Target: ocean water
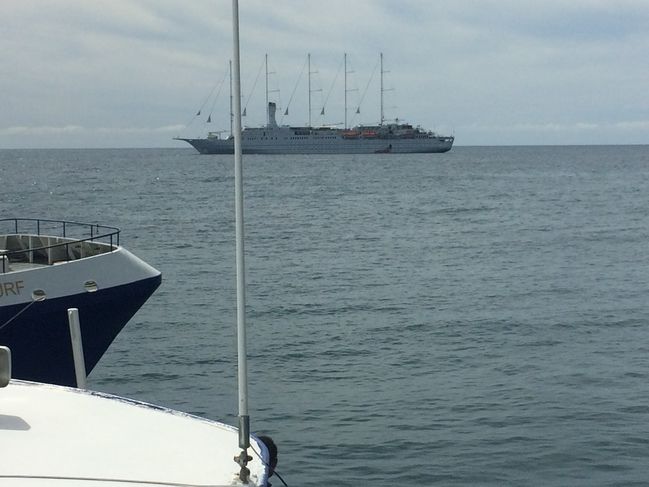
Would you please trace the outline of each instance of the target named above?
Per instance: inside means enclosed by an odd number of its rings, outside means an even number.
[[[648,485],[649,469],[649,146],[459,147],[444,155],[304,156],[249,156],[244,158],[251,428],[274,438],[280,449],[278,470],[289,486],[568,485]],[[121,244],[163,272],[163,284],[119,336],[90,377],[90,387],[237,424],[235,318],[233,168],[232,156],[202,156],[189,149],[129,150],[0,150],[4,217],[43,217],[95,222],[122,228]]]

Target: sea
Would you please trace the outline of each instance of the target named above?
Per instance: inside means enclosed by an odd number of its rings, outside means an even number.
[[[273,437],[279,448],[278,471],[288,486],[649,486],[649,146],[520,146],[514,147],[456,147],[447,154],[406,155],[246,156],[244,160],[246,289],[251,430]],[[122,245],[164,273],[161,286],[120,334],[88,379],[90,387],[237,425],[234,185],[232,156],[200,155],[190,148],[169,149],[1,150],[0,159],[3,217],[54,218],[119,226]],[[273,487],[284,485],[274,476]]]

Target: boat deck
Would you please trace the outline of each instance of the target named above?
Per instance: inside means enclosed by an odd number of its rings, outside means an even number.
[[[233,459],[239,452],[237,430],[231,426],[163,408],[105,394],[43,384],[11,380],[8,386],[0,389],[0,431],[4,445],[0,470],[0,483],[11,486],[42,485],[181,485],[196,486],[241,485],[236,479],[240,468]],[[267,457],[266,450],[256,438],[251,437],[251,486],[265,485],[266,472],[262,459]]]
[[[117,250],[119,243],[119,229],[91,224],[84,224],[72,222],[48,220],[16,219],[5,219],[0,221],[0,225],[5,224],[4,233],[0,232],[0,274],[18,270],[24,270],[46,265],[53,265],[58,263],[72,261]],[[75,229],[77,234],[71,236]]]
[[[48,267],[50,264],[37,263],[23,262],[12,262],[11,265],[10,271],[22,271],[40,268]],[[59,262],[55,263],[58,264]]]

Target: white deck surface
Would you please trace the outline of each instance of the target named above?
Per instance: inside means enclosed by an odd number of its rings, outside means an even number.
[[[74,486],[178,485],[195,486],[238,485],[238,465],[232,460],[239,452],[236,428],[177,412],[96,393],[89,393],[62,387],[13,380],[8,387],[0,389],[0,486]],[[257,485],[265,476],[264,468],[257,454],[248,450],[253,459],[250,463],[252,485]],[[251,438],[252,447],[261,454],[262,450],[256,440]]]

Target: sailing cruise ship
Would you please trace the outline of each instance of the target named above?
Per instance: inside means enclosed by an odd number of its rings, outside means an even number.
[[[381,53],[381,122],[376,125],[359,125],[352,128],[346,128],[302,126],[279,126],[276,121],[276,103],[268,102],[268,121],[265,126],[253,128],[247,127],[242,132],[242,149],[244,154],[360,154],[383,153],[442,153],[451,150],[454,140],[454,136],[441,135],[398,121],[386,123],[383,114],[383,58]],[[234,139],[232,135],[223,138],[219,132],[211,132],[204,138],[190,138],[176,137],[175,140],[181,140],[190,144],[202,154],[234,154]]]

